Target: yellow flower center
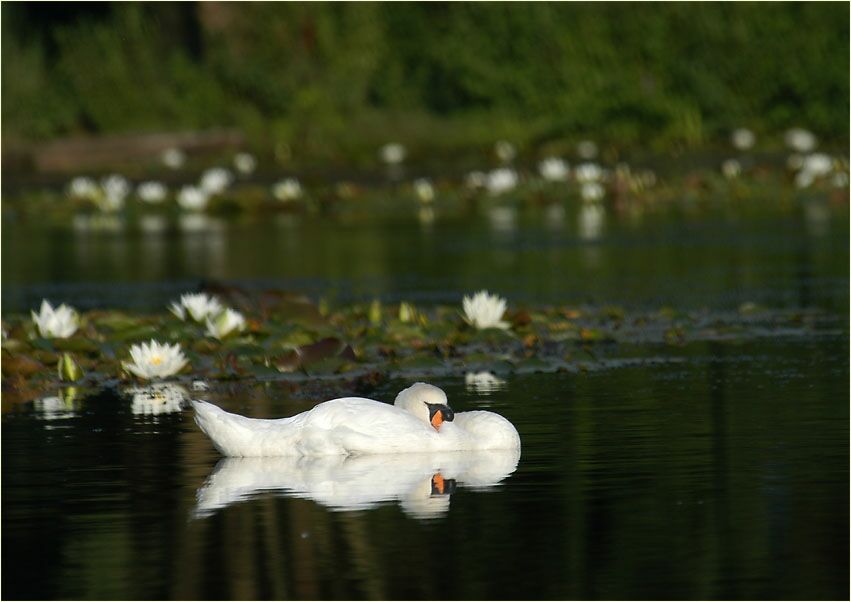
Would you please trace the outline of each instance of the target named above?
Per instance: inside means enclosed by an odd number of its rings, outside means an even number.
[[[159,365],[161,364],[163,360],[161,356],[155,356],[150,359],[150,363],[154,365]]]

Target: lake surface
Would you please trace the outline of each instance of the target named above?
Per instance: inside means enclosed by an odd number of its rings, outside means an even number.
[[[215,225],[189,231],[171,223],[144,231],[136,223],[99,231],[3,223],[3,312],[27,310],[44,296],[86,307],[108,306],[155,310],[206,278],[258,288],[274,286],[346,298],[456,302],[462,293],[487,286],[515,302],[696,308],[720,314],[750,303],[818,315],[817,326],[802,332],[781,326],[677,346],[637,343],[625,361],[573,372],[515,375],[484,383],[461,373],[436,378],[457,411],[489,408],[515,423],[523,441],[521,458],[444,458],[335,466],[224,463],[185,410],[152,416],[120,390],[59,392],[51,399],[3,403],[2,537],[4,598],[170,599],[847,599],[849,592],[848,208],[802,206],[792,211],[669,213],[638,218],[570,209],[429,219],[341,216],[333,220],[288,215],[262,224]],[[211,389],[190,394],[258,418],[291,415],[325,399],[318,387],[284,381],[209,384]],[[408,382],[390,380],[369,395],[389,402]],[[614,346],[608,358],[627,354]]]

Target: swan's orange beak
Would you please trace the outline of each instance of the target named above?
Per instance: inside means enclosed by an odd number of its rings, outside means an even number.
[[[431,496],[440,495],[450,495],[455,492],[456,482],[454,479],[446,479],[439,473],[434,474],[431,481]]]
[[[441,425],[444,421],[443,414],[442,410],[437,410],[433,415],[431,419],[431,423],[435,430],[439,431]]]
[[[439,432],[441,425],[445,422],[450,422],[454,420],[454,412],[448,405],[438,404],[425,404],[429,407],[430,417],[430,422],[434,429]]]

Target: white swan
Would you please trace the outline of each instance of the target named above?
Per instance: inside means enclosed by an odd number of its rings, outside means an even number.
[[[423,383],[417,383],[397,394],[394,406],[370,399],[352,397],[336,399],[322,403],[310,410],[292,417],[273,420],[255,419],[229,413],[207,402],[193,401],[196,422],[223,455],[235,457],[304,456],[401,453],[470,450],[520,449],[520,438],[514,426],[500,415],[488,411],[453,412],[449,406],[444,392],[437,387]]]
[[[480,489],[494,486],[516,470],[520,454],[519,448],[506,450],[418,453],[393,455],[324,456],[306,457],[289,456],[265,458],[226,458],[221,460],[196,494],[197,502],[193,515],[199,519],[229,506],[269,492],[316,501],[334,511],[349,511],[369,509],[388,502],[399,501],[404,512],[416,518],[432,518],[448,511],[450,495],[458,485]]]

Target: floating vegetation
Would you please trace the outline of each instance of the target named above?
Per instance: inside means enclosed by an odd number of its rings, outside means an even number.
[[[80,314],[64,305],[77,326],[62,338],[46,337],[33,315],[11,315],[3,319],[2,363],[4,396],[27,401],[52,394],[63,383],[86,388],[127,386],[165,380],[198,390],[217,380],[296,381],[348,379],[356,389],[366,390],[391,377],[412,378],[456,374],[474,391],[497,390],[511,373],[596,370],[635,361],[679,361],[684,345],[708,341],[738,341],[758,337],[807,335],[841,327],[828,314],[770,310],[749,302],[728,313],[684,312],[669,308],[635,313],[616,306],[593,308],[574,306],[519,307],[484,290],[454,306],[416,307],[408,302],[385,306],[379,300],[336,307],[277,290],[251,295],[237,288],[213,287],[209,294],[185,295],[168,309],[153,315],[134,315],[119,311],[94,310]],[[159,389],[151,391],[136,390],[140,414],[154,414],[166,410],[153,403],[164,395]],[[173,394],[167,407],[176,407]]]

